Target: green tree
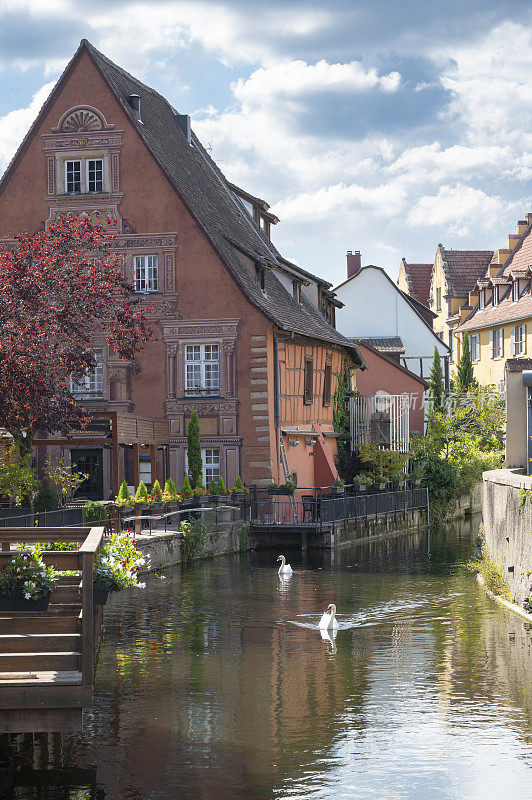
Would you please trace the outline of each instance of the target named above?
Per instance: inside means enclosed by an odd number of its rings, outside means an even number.
[[[350,418],[347,400],[351,393],[350,376],[350,369],[345,358],[342,363],[338,377],[338,385],[334,396],[333,415],[333,423],[334,431],[339,434],[337,440],[338,454],[342,455],[350,452]]]
[[[429,380],[429,387],[433,405],[433,409],[437,411],[442,411],[444,407],[445,397],[445,393],[444,378],[442,369],[440,356],[437,348],[435,345],[434,352],[434,357]]]
[[[0,495],[8,498],[10,504],[20,505],[25,498],[31,499],[39,484],[35,470],[31,466],[31,453],[21,456],[18,444],[14,443],[10,448],[6,450],[0,460]]]
[[[463,333],[462,346],[462,351],[455,378],[455,385],[456,391],[462,393],[466,392],[472,387],[477,385],[474,375],[470,349],[469,338],[467,331]]]
[[[198,415],[196,410],[193,410],[191,416],[188,426],[187,437],[188,472],[193,486],[197,486],[198,480],[202,478],[203,467],[201,455],[201,440]]]

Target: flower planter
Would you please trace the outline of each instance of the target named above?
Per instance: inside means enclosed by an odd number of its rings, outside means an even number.
[[[294,492],[285,488],[281,487],[268,487],[266,492],[270,495],[276,495],[293,496]]]
[[[410,482],[411,486],[415,487],[419,487],[421,485],[422,479],[411,479]]]
[[[13,591],[9,594],[4,594],[0,595],[0,611],[17,612],[27,612],[46,611],[48,608],[51,592],[38,599],[26,599],[22,590],[17,591]]]
[[[246,493],[233,493],[231,496],[232,501],[241,502],[245,501],[246,497]]]
[[[384,491],[386,488],[386,483],[374,482],[371,487],[373,491]]]
[[[222,502],[223,500],[222,496],[218,495],[211,494],[208,499],[210,503],[214,504],[218,504]]]
[[[357,493],[362,493],[366,492],[367,488],[367,484],[353,484],[353,490]]]
[[[331,495],[335,497],[343,496],[344,492],[344,487],[340,487],[335,486],[331,487]]]
[[[110,591],[110,588],[96,582],[93,585],[93,603],[96,605],[105,605]]]

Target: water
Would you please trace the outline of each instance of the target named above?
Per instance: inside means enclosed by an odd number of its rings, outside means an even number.
[[[461,798],[466,800],[532,796],[532,691],[529,679],[532,662],[532,634],[527,624],[490,602],[463,565],[472,552],[476,530],[473,522],[437,535],[421,532],[330,554],[310,551],[304,564],[300,553],[286,553],[296,572],[290,580],[278,582],[274,552],[261,552],[203,562],[186,571],[168,570],[164,578],[150,575],[146,592],[124,592],[107,606],[104,637],[97,670],[94,704],[81,735],[14,737],[10,742],[14,787],[2,796],[28,800],[212,800],[271,800],[284,798],[410,800]],[[322,639],[316,623],[330,601],[337,604],[340,629],[335,639]]]

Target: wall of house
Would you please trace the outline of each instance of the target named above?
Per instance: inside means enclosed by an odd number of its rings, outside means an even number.
[[[480,357],[478,361],[473,362],[474,375],[480,385],[497,385],[505,379],[505,371],[506,359],[516,357],[511,354],[511,332],[516,323],[512,322],[511,324],[499,325],[493,327],[503,327],[504,333],[503,356],[495,359],[490,357],[490,331],[494,328],[487,328],[469,331],[469,336],[476,333],[480,334]],[[532,352],[532,320],[522,320],[527,325],[526,342],[526,351],[523,356],[529,356]],[[456,364],[461,354],[463,333],[459,332],[455,335],[458,339],[457,357]]]
[[[403,264],[401,262],[397,283],[399,289],[405,293],[409,294],[409,285],[407,279],[406,272]]]
[[[230,485],[239,471],[246,482],[264,484],[272,477],[272,460],[267,427],[269,388],[267,377],[267,336],[272,326],[262,313],[250,304],[230,275],[179,197],[148,152],[127,115],[116,100],[88,56],[84,54],[50,109],[0,196],[0,236],[7,236],[23,228],[36,231],[49,217],[49,207],[44,199],[47,189],[47,166],[41,134],[49,134],[65,111],[76,105],[85,104],[95,107],[124,135],[121,156],[120,190],[123,194],[118,210],[129,230],[148,235],[177,233],[177,247],[164,268],[170,270],[166,284],[174,288],[149,297],[159,304],[155,315],[156,341],[149,343],[137,358],[140,371],[131,378],[130,410],[156,417],[169,416],[171,426],[171,473],[176,482],[181,481],[184,467],[185,420],[193,406],[197,408],[208,436],[207,446],[219,447],[224,458],[222,475]],[[197,323],[196,329],[190,327],[185,341],[191,341],[191,329],[200,341],[216,338],[222,346],[221,369],[223,374],[230,355],[234,360],[234,385],[231,397],[197,399],[170,397],[167,365],[171,348],[175,343],[166,334],[174,321]],[[178,308],[165,307],[169,295]]]
[[[279,405],[280,427],[289,430],[299,430],[302,434],[284,435],[283,439],[289,470],[296,473],[298,485],[307,487],[330,485],[338,477],[334,460],[336,453],[336,440],[332,437],[324,437],[322,432],[333,432],[334,399],[342,364],[343,355],[340,351],[303,340],[287,341],[280,340],[278,344]],[[304,394],[305,359],[309,357],[313,360],[313,398],[311,403],[305,403]],[[331,391],[329,405],[324,405],[324,383],[326,362],[331,364]],[[284,475],[279,474],[278,482],[284,482]]]
[[[508,469],[519,468],[526,469],[527,459],[527,391],[523,384],[523,372],[513,372],[507,371],[505,387],[506,391],[506,404],[507,418],[505,444],[505,462]]]
[[[374,395],[380,392],[397,395],[406,393],[410,398],[410,431],[424,432],[424,410],[425,385],[421,383],[412,376],[392,364],[380,356],[371,349],[361,344],[360,348],[363,356],[369,366],[368,371],[357,370],[357,390],[363,395]]]
[[[447,349],[413,309],[394,284],[378,268],[364,267],[354,278],[337,288],[337,297],[346,305],[336,311],[337,329],[346,337],[361,338],[400,336],[405,348],[405,356],[410,357],[406,362],[409,369],[420,375],[420,357],[422,360],[423,376],[429,376],[433,358],[435,345],[442,357],[447,356]]]

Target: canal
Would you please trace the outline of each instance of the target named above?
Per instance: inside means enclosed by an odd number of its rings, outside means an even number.
[[[95,701],[82,734],[14,737],[8,742],[13,766],[0,798],[32,800],[266,800],[277,798],[420,800],[531,797],[532,778],[532,634],[527,624],[490,601],[464,566],[472,551],[478,523],[474,519],[430,535],[425,531],[338,551],[334,558],[323,552],[286,553],[296,572],[290,580],[279,582],[274,552],[259,552],[199,563],[186,570],[169,569],[163,577],[150,575],[147,590],[116,595],[106,609],[104,638],[97,669]],[[335,639],[322,638],[316,623],[330,601],[337,604],[340,629]]]

